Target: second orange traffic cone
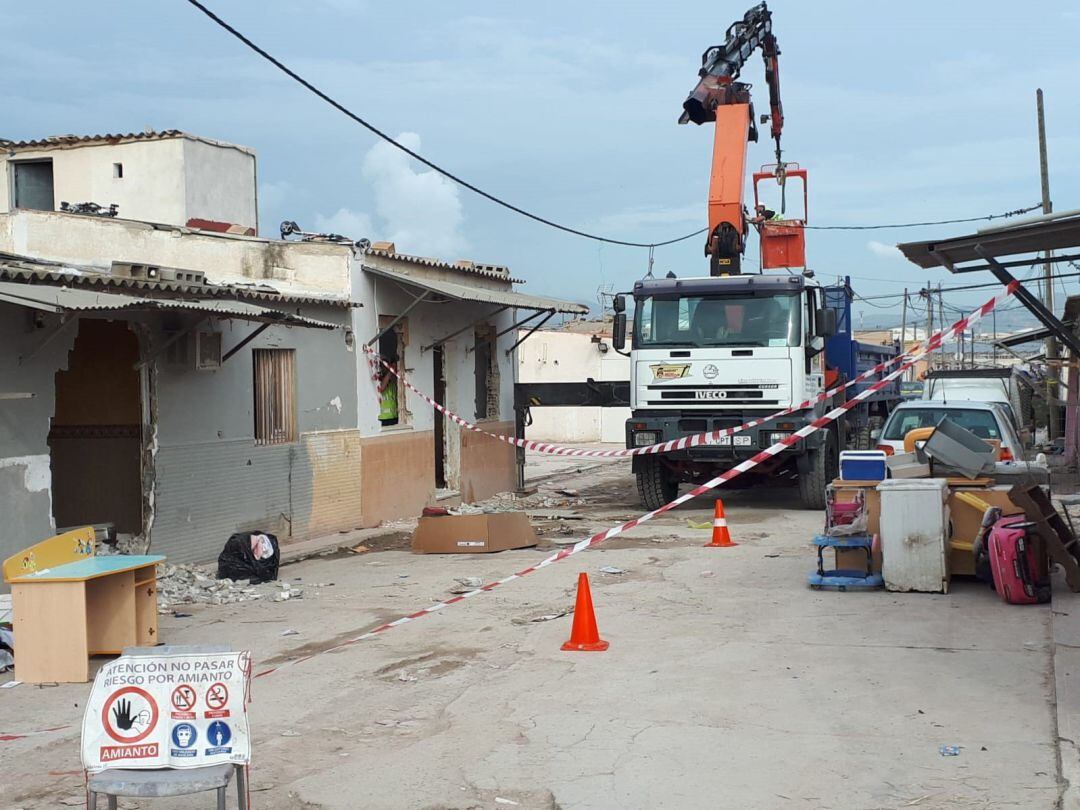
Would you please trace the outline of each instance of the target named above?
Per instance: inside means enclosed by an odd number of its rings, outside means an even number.
[[[721,499],[716,499],[715,505],[712,535],[712,539],[710,543],[706,544],[706,547],[733,547],[738,545],[731,538],[726,519],[723,504]]]
[[[609,642],[600,638],[596,621],[587,574],[582,572],[579,576],[575,609],[570,639],[562,645],[561,649],[565,651],[603,651],[609,648]]]

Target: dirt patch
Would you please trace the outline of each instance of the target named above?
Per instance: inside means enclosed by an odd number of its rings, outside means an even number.
[[[451,650],[438,650],[419,656],[401,660],[381,667],[374,672],[375,677],[387,682],[411,682],[426,679],[442,677],[464,667],[479,654],[480,650],[459,648]]]

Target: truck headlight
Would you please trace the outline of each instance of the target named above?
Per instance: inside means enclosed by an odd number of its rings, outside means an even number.
[[[775,431],[768,434],[768,440],[770,446],[786,439],[792,435],[792,431]]]
[[[660,434],[656,431],[638,431],[633,433],[633,445],[636,447],[641,447],[653,445],[660,442]]]

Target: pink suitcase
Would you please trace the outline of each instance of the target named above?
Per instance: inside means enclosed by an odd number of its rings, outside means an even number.
[[[1029,523],[1023,515],[1000,518],[994,523],[989,533],[988,551],[995,589],[1004,601],[1011,604],[1031,604],[1050,602],[1050,583],[1045,571],[1046,567],[1038,558],[1037,543],[1028,530],[1036,524]]]

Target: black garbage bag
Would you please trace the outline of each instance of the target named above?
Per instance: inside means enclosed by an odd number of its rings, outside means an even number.
[[[253,583],[277,580],[280,561],[280,549],[276,536],[263,532],[241,532],[230,536],[218,558],[217,579],[247,580]],[[258,560],[252,550],[252,535],[265,535],[272,545],[273,552],[270,557]]]

